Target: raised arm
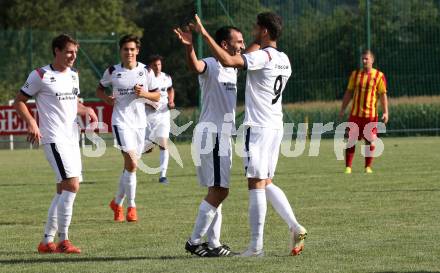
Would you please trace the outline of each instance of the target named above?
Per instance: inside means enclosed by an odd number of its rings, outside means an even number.
[[[199,17],[195,15],[196,24],[191,26],[195,31],[200,33],[207,44],[214,55],[220,62],[222,65],[227,67],[242,68],[246,65],[241,55],[236,55],[232,56],[218,45],[215,41],[206,30],[203,25]]]
[[[26,105],[28,98],[20,92],[18,92],[15,98],[15,100],[13,105],[15,109],[21,118],[25,121],[27,125],[27,129],[28,133],[27,140],[33,144],[39,144],[40,141],[42,136],[41,135],[39,128],[36,121],[32,115],[30,113]]]
[[[174,31],[176,35],[181,42],[185,47],[186,55],[186,59],[189,69],[199,74],[203,73],[205,69],[206,64],[202,61],[197,59],[197,57],[193,46],[192,33],[189,31],[183,31],[179,28],[175,28]]]

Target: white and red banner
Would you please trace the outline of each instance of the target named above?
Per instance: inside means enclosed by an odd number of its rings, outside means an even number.
[[[27,128],[26,124],[20,117],[13,107],[14,106],[0,106],[0,135],[22,135],[27,133]],[[104,123],[108,125],[108,130],[110,133],[112,128],[111,125],[112,106],[106,104],[102,102],[85,102],[84,105],[88,106],[93,108],[98,117],[98,121]],[[35,103],[28,103],[27,105],[30,111],[34,118],[38,121],[38,112]],[[83,129],[86,128],[89,123],[84,117],[78,116],[79,127]]]

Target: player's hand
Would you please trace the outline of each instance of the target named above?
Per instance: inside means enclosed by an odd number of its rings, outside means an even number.
[[[143,97],[144,89],[142,85],[136,84],[134,87],[135,94],[139,97]]]
[[[388,113],[383,113],[381,120],[384,121],[382,122],[386,124],[388,121]]]
[[[175,107],[175,103],[173,102],[169,102],[168,105],[169,109],[174,109]]]
[[[104,100],[105,103],[112,106],[115,104],[115,97],[113,96],[107,96]]]
[[[192,34],[190,31],[183,31],[179,28],[177,28],[173,30],[177,37],[181,42],[183,44],[189,46],[193,45]]]
[[[88,118],[89,124],[91,130],[95,130],[98,126],[98,118],[95,112],[92,107],[87,107],[86,110],[86,118]]]
[[[28,132],[27,141],[33,144],[33,145],[37,145],[40,143],[41,137],[42,137],[39,129],[37,124],[35,120],[33,120],[27,125],[28,129]]]
[[[197,14],[195,16],[195,24],[190,23],[189,25],[192,30],[197,32],[203,35],[207,34],[207,32],[202,23],[200,18],[199,18]]]

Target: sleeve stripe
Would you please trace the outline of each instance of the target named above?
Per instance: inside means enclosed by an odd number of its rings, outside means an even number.
[[[202,61],[205,65],[203,71],[199,74],[204,74],[207,69],[207,64],[203,59]]]
[[[110,76],[112,74],[115,69],[115,67],[114,66],[110,66],[108,69]]]
[[[99,82],[99,87],[102,87],[100,88],[104,89],[107,88],[100,83],[102,82]]]
[[[262,51],[266,52],[269,58],[269,61],[273,60],[272,59],[270,53],[266,50],[264,50]]]
[[[43,78],[45,71],[40,68],[38,68],[35,70],[41,79],[43,79]]]
[[[28,94],[24,91],[21,89],[20,88],[20,92],[24,95],[29,98],[33,97],[32,96]]]
[[[242,54],[241,56],[243,60],[244,64],[243,66],[243,70],[247,70],[248,66],[248,63],[246,57]]]

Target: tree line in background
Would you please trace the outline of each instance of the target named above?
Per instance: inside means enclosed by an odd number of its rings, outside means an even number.
[[[93,1],[79,0],[0,0],[0,100],[2,104],[13,97],[30,71],[51,61],[50,40],[60,32],[68,33],[80,40],[81,46],[76,65],[80,72],[82,97],[94,97],[95,88],[101,73],[110,65],[118,62],[117,40],[126,33],[134,33],[143,37],[140,61],[145,62],[149,54],[159,54],[164,56],[164,71],[173,76],[177,106],[197,106],[198,90],[197,77],[186,68],[183,48],[174,36],[172,29],[189,21],[195,12],[195,2],[185,0],[97,0]],[[251,32],[256,15],[262,11],[272,10],[282,15],[285,25],[279,47],[288,54],[292,62],[293,74],[285,91],[284,102],[315,100],[333,100],[341,97],[351,70],[358,68],[360,51],[366,47],[366,17],[365,0],[291,0],[202,0],[202,16],[210,32],[223,25],[234,25],[242,29],[247,43],[252,41]],[[387,1],[371,0],[371,45],[377,56],[376,64],[387,75],[391,96],[412,95],[431,95],[440,94],[440,69],[438,65],[438,58],[440,51],[440,0],[434,0],[391,0]],[[243,98],[244,73],[240,73],[239,98]],[[209,50],[204,46],[203,55],[209,57]]]

